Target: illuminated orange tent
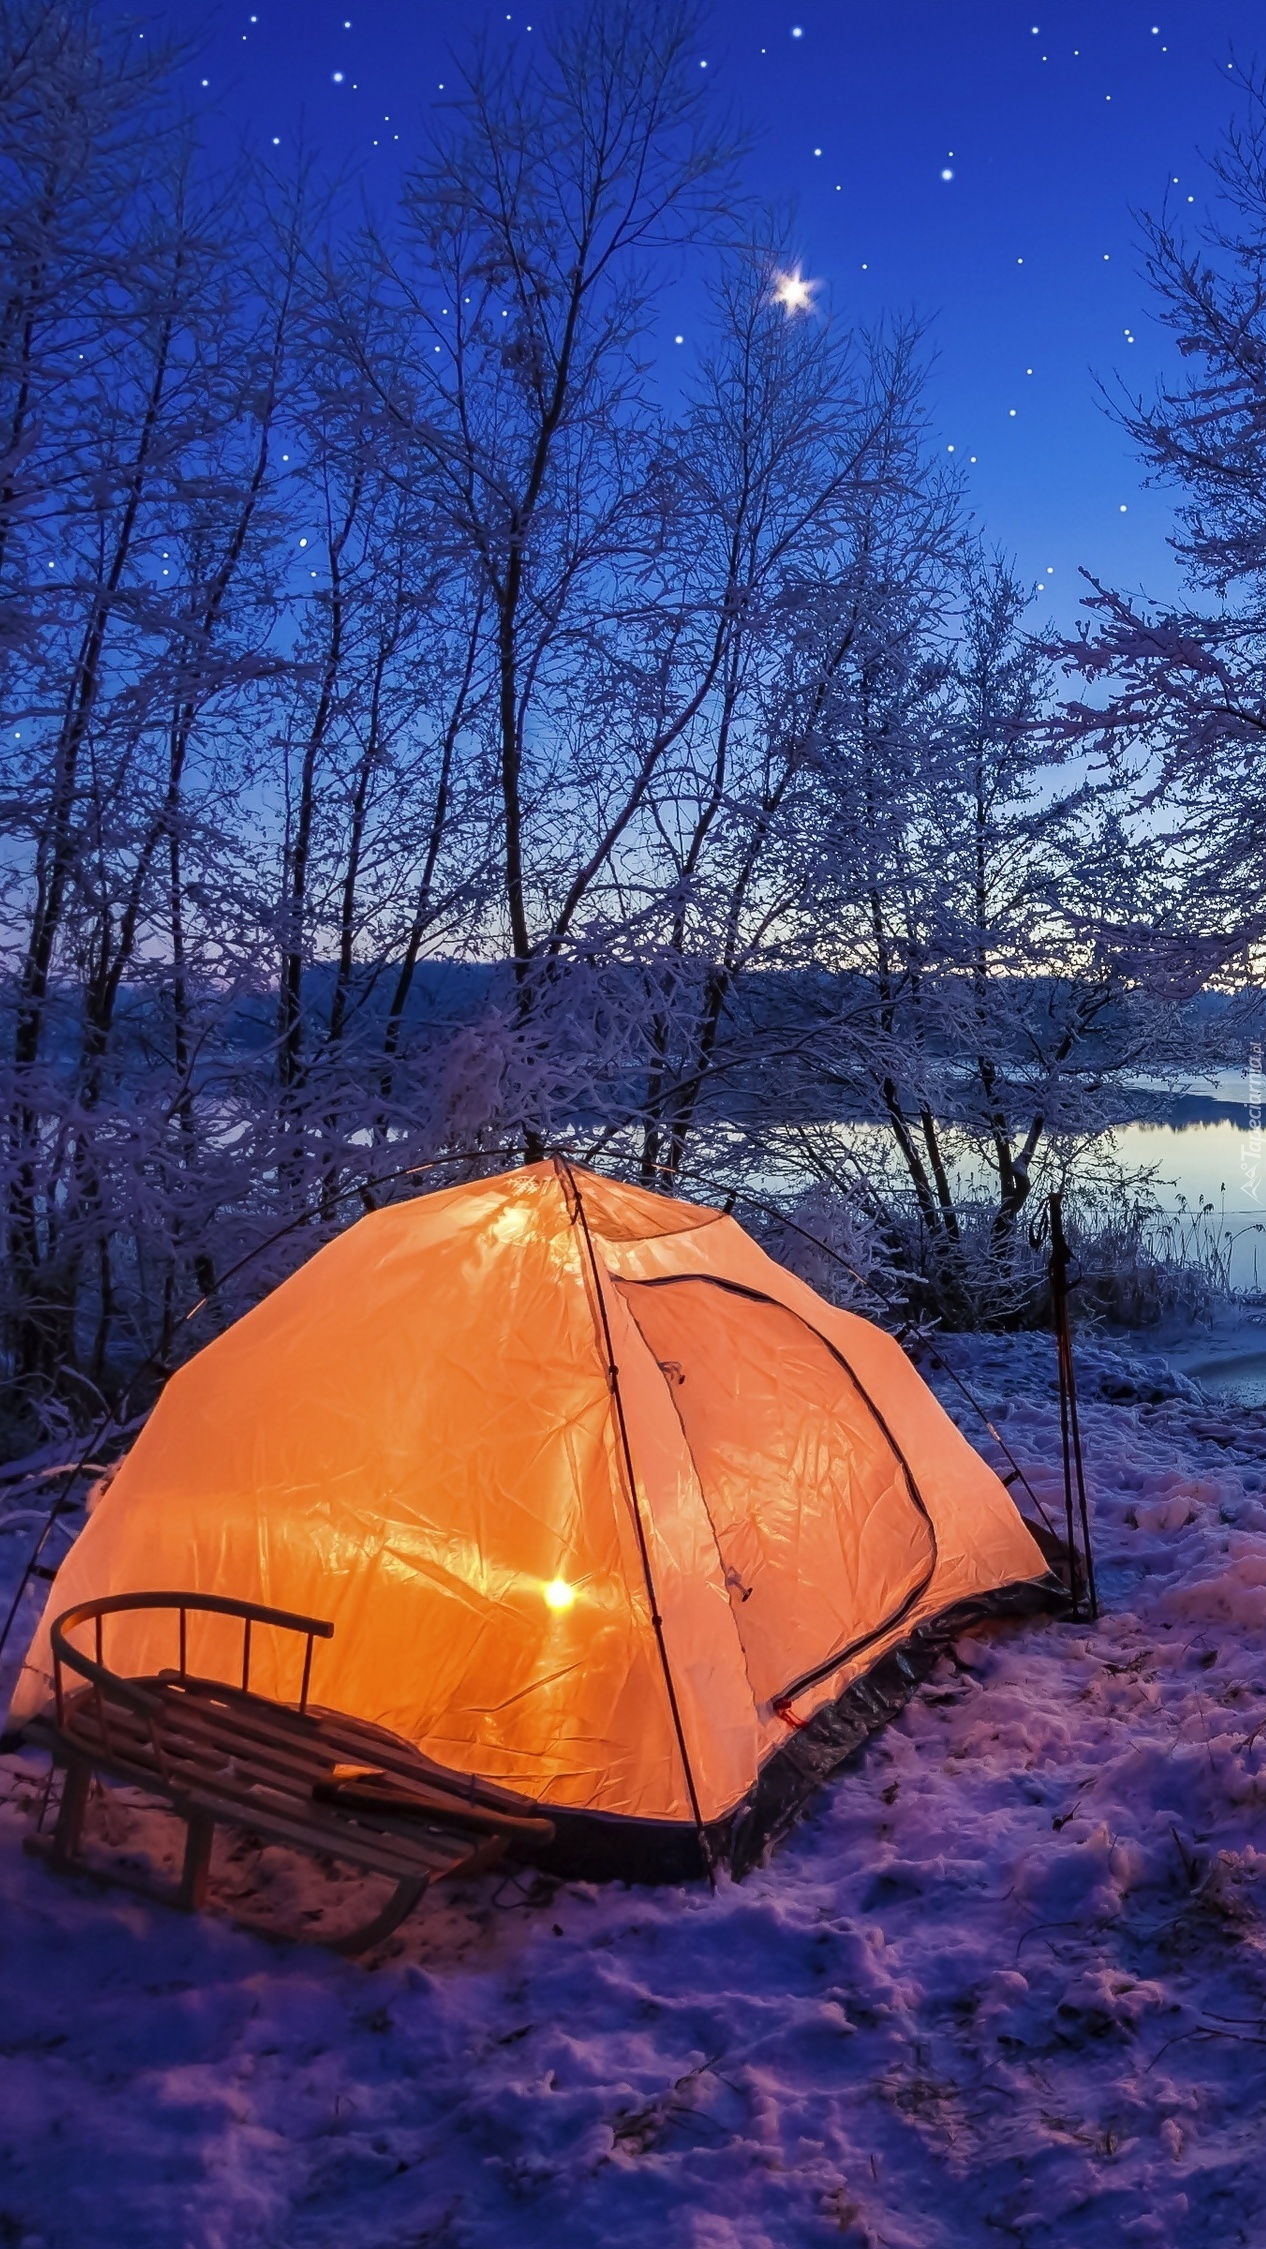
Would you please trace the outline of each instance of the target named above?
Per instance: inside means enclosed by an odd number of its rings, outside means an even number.
[[[962,1438],[893,1338],[863,1319],[831,1307],[765,1254],[729,1215],[622,1185],[555,1160],[430,1195],[363,1217],[176,1374],[57,1577],[47,1614],[100,1595],[171,1588],[236,1596],[334,1621],[315,1654],[314,1700],[389,1728],[448,1768],[493,1780],[550,1809],[568,1864],[617,1871],[681,1871],[698,1862],[702,1827],[723,1857],[752,1826],[780,1752],[797,1754],[876,1659],[938,1612],[1044,1575],[1045,1563],[1000,1481]],[[171,1662],[170,1619],[145,1610],[117,1619],[111,1667],[141,1676]],[[51,1696],[47,1616],[20,1682],[12,1716],[20,1724]],[[285,1700],[296,1690],[263,1633],[253,1683]],[[215,1669],[217,1619],[202,1619],[201,1669]]]

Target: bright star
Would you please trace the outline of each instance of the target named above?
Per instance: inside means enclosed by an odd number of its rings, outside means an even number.
[[[951,168],[946,167],[941,170],[940,176],[943,182],[948,182],[953,180],[954,174]]]
[[[814,291],[817,283],[802,278],[798,268],[794,273],[779,275],[773,294],[773,301],[781,304],[789,315],[812,308]]]

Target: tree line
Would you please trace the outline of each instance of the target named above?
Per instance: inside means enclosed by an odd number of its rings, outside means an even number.
[[[854,1243],[903,1243],[950,1306],[964,1303],[967,1228],[998,1277],[1027,1223],[1033,1180],[1111,1118],[1115,1083],[1191,1056],[1184,1001],[1250,940],[1259,833],[1262,366],[1260,273],[1192,261],[1163,217],[1150,237],[1155,287],[1209,373],[1133,417],[1157,471],[1186,481],[1191,567],[1225,604],[1214,620],[1152,619],[1101,587],[1080,642],[1046,646],[1015,567],[987,547],[929,427],[925,338],[909,319],[864,328],[801,301],[792,231],[745,192],[742,133],[692,67],[698,31],[677,0],[576,0],[528,58],[474,46],[393,208],[367,216],[306,161],[285,172],[213,164],[178,98],[182,58],[83,0],[0,0],[0,890],[1,1334],[14,1427],[84,1418],[143,1370],[162,1370],[346,1218],[392,1195],[561,1144],[667,1192],[828,1191]],[[671,397],[656,348],[665,288],[688,280],[705,340]],[[1224,155],[1224,188],[1262,203],[1253,121]],[[837,1129],[848,1118],[875,1128],[872,1157]],[[980,1211],[962,1213],[962,1161],[975,1166]]]

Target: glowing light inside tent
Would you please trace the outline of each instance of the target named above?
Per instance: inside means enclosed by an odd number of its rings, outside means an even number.
[[[545,1585],[544,1592],[545,1603],[553,1610],[562,1611],[570,1608],[574,1603],[576,1596],[574,1588],[561,1578],[557,1578]]]

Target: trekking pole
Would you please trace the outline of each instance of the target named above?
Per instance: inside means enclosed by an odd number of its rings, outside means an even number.
[[[1075,1477],[1089,1620],[1095,1621],[1099,1615],[1076,1394],[1075,1373],[1068,1309],[1068,1247],[1062,1223],[1062,1196],[1057,1190],[1049,1198],[1051,1252],[1049,1268],[1057,1345],[1063,1474],[1073,1616],[1080,1616],[1082,1587],[1077,1554],[1073,1486]]]

